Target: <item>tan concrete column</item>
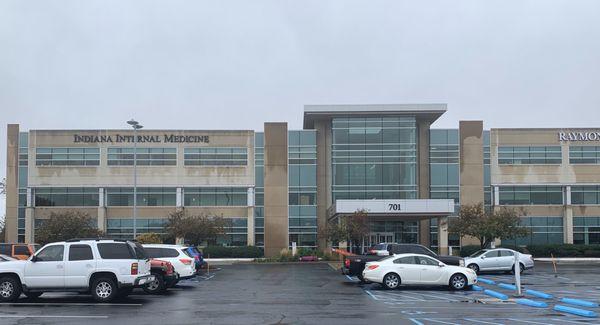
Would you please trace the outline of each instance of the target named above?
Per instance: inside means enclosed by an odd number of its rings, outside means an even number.
[[[430,121],[417,120],[418,136],[418,177],[417,181],[418,187],[418,199],[428,199],[430,196],[430,170],[429,166],[430,126]],[[419,244],[429,247],[431,243],[430,234],[430,219],[419,220]]]
[[[563,218],[564,243],[567,244],[573,244],[574,240],[574,232],[573,211],[572,206],[568,206],[565,208],[565,212]]]
[[[283,251],[288,249],[289,244],[288,195],[288,138],[287,123],[264,123],[264,237],[265,257],[274,257]]]
[[[27,207],[25,211],[25,243],[35,243],[35,226],[34,222],[35,220],[34,212],[34,208],[30,207]]]
[[[483,157],[483,121],[459,121],[459,128],[460,154],[460,204],[479,204],[484,202],[484,178]]]
[[[314,127],[316,131],[317,157],[317,224],[318,234],[322,234],[327,225],[327,210],[332,204],[332,163],[331,150],[332,142],[331,119],[323,119],[314,121]],[[319,249],[323,251],[329,251],[329,244],[325,238],[319,236],[317,239]]]
[[[438,217],[438,253],[441,255],[447,255],[449,251],[448,246],[449,246],[448,241],[448,217]]]
[[[254,246],[255,244],[255,233],[254,212],[254,207],[250,207],[246,210],[248,210],[247,217],[247,245],[250,246]]]
[[[7,124],[7,135],[6,188],[6,199],[5,224],[6,238],[0,238],[0,240],[7,242],[17,242],[18,238],[18,222],[17,224],[18,216],[18,161],[19,139],[19,124]]]
[[[104,188],[99,188],[99,204],[97,214],[97,229],[103,232],[106,232],[106,217],[105,198],[105,194],[104,196],[105,191]]]

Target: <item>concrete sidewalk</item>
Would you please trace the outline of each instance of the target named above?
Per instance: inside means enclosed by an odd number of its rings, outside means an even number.
[[[547,257],[545,258],[534,258],[535,263],[536,262],[553,262],[553,261],[558,264],[591,264],[600,263],[600,258],[568,258],[570,257],[556,258]]]

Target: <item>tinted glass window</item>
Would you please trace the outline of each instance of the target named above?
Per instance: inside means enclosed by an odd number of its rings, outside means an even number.
[[[431,256],[435,256],[435,254],[431,251],[423,247],[419,246],[415,246],[414,248],[414,252],[418,254],[421,254]]]
[[[486,258],[490,258],[499,257],[499,251],[491,251],[485,254],[485,256]]]
[[[30,256],[29,248],[27,246],[21,245],[15,245],[14,248],[14,255],[21,255]]]
[[[134,243],[132,246],[133,250],[134,248],[135,254],[137,259],[148,259],[147,254],[143,246],[138,243]]]
[[[100,255],[103,259],[135,259],[135,255],[132,249],[128,244],[124,243],[99,243],[98,248]]]
[[[71,245],[69,249],[69,261],[70,261],[93,260],[93,256],[91,248],[89,245]]]
[[[419,260],[419,264],[424,265],[433,265],[437,266],[439,263],[439,262],[434,260],[430,258],[420,256],[416,258]]]
[[[39,254],[36,255],[37,261],[41,262],[52,261],[61,261],[63,260],[64,252],[64,246],[62,245],[55,245],[53,246],[49,246],[41,250]]]
[[[395,264],[418,264],[416,260],[415,256],[408,256],[400,258],[399,258],[395,260],[394,261]]]
[[[505,257],[510,256],[514,256],[514,253],[511,251],[506,250],[502,250],[501,252],[500,250],[500,256]]]
[[[0,244],[0,254],[8,255],[12,255],[11,248],[12,245],[8,244]]]
[[[167,248],[145,247],[146,254],[147,254],[149,258],[170,258],[179,256],[179,253],[174,249]]]

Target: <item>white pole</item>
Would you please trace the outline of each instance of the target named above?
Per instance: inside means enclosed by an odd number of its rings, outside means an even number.
[[[133,181],[134,185],[133,194],[134,195],[133,202],[133,239],[135,240],[137,237],[137,128],[138,127],[134,126],[134,146],[133,177]]]
[[[521,297],[522,295],[521,288],[520,267],[520,253],[516,251],[515,252],[514,269],[515,279],[516,293],[517,297]]]

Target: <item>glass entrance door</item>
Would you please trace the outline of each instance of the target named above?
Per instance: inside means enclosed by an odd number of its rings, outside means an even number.
[[[381,232],[383,233],[375,232],[371,232],[365,239],[365,245],[367,248],[380,243],[393,243],[394,241],[394,234],[390,232]]]

